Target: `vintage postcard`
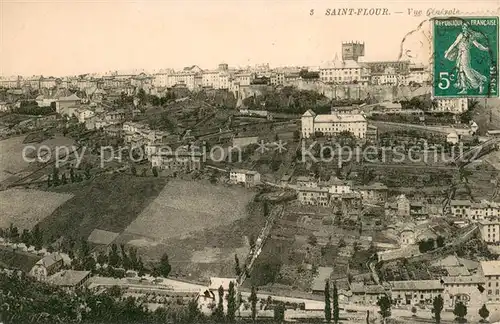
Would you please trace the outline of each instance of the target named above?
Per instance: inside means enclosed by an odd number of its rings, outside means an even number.
[[[342,323],[500,323],[500,193],[499,0],[450,1],[356,0],[188,0],[0,0],[0,324],[63,324]]]

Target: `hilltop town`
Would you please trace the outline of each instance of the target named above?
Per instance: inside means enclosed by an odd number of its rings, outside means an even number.
[[[187,308],[187,322],[257,319],[284,321],[324,320],[326,306],[332,301],[335,321],[369,323],[388,317],[403,322],[467,319],[476,324],[482,318],[500,318],[500,260],[499,137],[497,99],[431,99],[431,67],[404,61],[365,61],[364,42],[342,42],[342,55],[323,65],[273,68],[266,64],[236,69],[223,62],[214,70],[192,65],[178,71],[166,69],[155,72],[133,71],[71,76],[18,76],[0,78],[0,147],[2,151],[0,241],[1,282],[10,285],[18,298],[32,298],[53,323],[57,312],[20,287],[33,287],[49,294],[77,294],[84,302],[70,302],[63,321],[98,320],[90,305],[101,297],[118,316],[157,316],[158,323]],[[17,312],[20,320],[33,321],[22,311]],[[1,297],[8,301],[6,289],[1,288]],[[120,306],[131,313],[119,313]]]

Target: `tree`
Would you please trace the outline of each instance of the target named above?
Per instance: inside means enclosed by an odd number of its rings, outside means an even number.
[[[159,173],[158,175],[158,170],[156,166],[152,168],[152,172],[154,177],[158,177]]]
[[[158,273],[162,276],[167,278],[171,270],[171,266],[169,263],[169,259],[167,254],[165,252],[162,257],[160,261],[160,266],[159,264]]]
[[[383,296],[378,300],[377,305],[379,306],[380,310],[379,312],[383,319],[385,324],[387,318],[391,316],[391,302],[388,296]]]
[[[28,229],[23,229],[20,239],[22,243],[24,243],[29,246],[29,244],[30,246],[32,241],[31,239],[31,235]]]
[[[141,104],[145,104],[146,102],[146,94],[144,89],[142,88],[140,88],[138,92],[137,96],[139,99],[141,103]]]
[[[126,252],[124,244],[120,244],[121,252],[123,268],[127,269],[127,270],[132,268],[131,262],[129,257]]]
[[[235,255],[235,270],[236,276],[240,276],[241,272],[241,270],[238,257],[236,253]]]
[[[9,229],[9,238],[10,238],[12,242],[16,243],[18,242],[20,238],[20,234],[19,233],[18,228],[11,223]]]
[[[256,308],[257,302],[257,297],[256,290],[254,286],[252,286],[251,290],[251,294],[249,298],[249,302],[251,303],[251,310],[252,314],[251,314],[253,322],[254,320],[255,322],[257,311],[257,306]]]
[[[75,173],[73,168],[70,168],[70,179],[71,183],[74,183],[76,179],[75,177]]]
[[[111,250],[109,252],[108,257],[108,261],[109,265],[113,267],[117,267],[119,266],[121,262],[120,257],[118,253],[118,248],[116,244],[112,244],[111,246]]]
[[[252,250],[254,250],[256,246],[256,240],[254,235],[252,233],[249,238],[249,243],[251,251]]]
[[[105,264],[106,262],[107,264],[108,259],[104,252],[102,250],[97,256],[97,264],[98,262],[101,266]]]
[[[479,310],[478,312],[480,316],[483,320],[484,322],[488,318],[490,313],[485,304],[483,304],[483,305]]]
[[[310,234],[312,235],[309,235],[308,239],[308,243],[313,246],[315,246],[317,243],[317,239],[315,235],[314,234]]]
[[[54,187],[59,186],[60,182],[59,177],[59,172],[58,168],[54,167],[53,170],[52,183]]]
[[[415,317],[417,312],[417,308],[414,306],[411,308],[412,316]]]
[[[32,244],[36,247],[34,248],[38,250],[42,249],[43,245],[43,235],[38,224],[36,224],[33,229],[31,234],[32,242]]]
[[[91,168],[92,167],[88,166],[85,168],[84,175],[85,173],[85,178],[88,180],[92,179],[91,178]]]
[[[52,181],[50,173],[47,178],[47,186],[50,187],[52,186]]]
[[[467,314],[467,308],[463,302],[457,302],[453,311],[453,314],[462,322],[463,322],[465,317]]]
[[[133,164],[131,167],[131,171],[132,175],[136,176],[135,175],[137,174],[137,170],[135,166]]]
[[[442,295],[439,295],[435,297],[433,301],[433,313],[437,324],[439,324],[441,319],[441,313],[443,309],[444,302],[442,297],[440,296]]]
[[[335,282],[333,289],[333,320],[335,324],[336,324],[339,322],[339,318],[340,312],[338,298],[338,290]]]
[[[443,247],[444,245],[445,240],[443,236],[438,236],[436,242],[438,247]]]
[[[233,281],[230,281],[228,290],[227,301],[227,320],[231,323],[235,321],[235,314],[237,309],[236,300],[236,295],[234,283]]]
[[[218,303],[215,309],[213,314],[212,314],[216,321],[221,322],[223,321],[224,317],[223,302],[224,294],[224,290],[222,286],[222,284],[218,289],[218,294],[219,298]]]
[[[276,323],[281,323],[283,322],[285,317],[284,315],[285,311],[285,307],[282,301],[274,308],[274,321],[278,322]]]
[[[330,323],[332,315],[331,305],[330,294],[330,287],[329,280],[327,280],[325,284],[324,294],[325,302],[324,313],[325,311],[325,319],[327,323]]]
[[[193,299],[189,301],[187,308],[187,317],[186,322],[189,323],[195,323],[199,322],[198,320],[201,316],[200,310],[199,310],[197,301]]]
[[[131,267],[135,270],[140,270],[138,269],[139,261],[137,255],[137,251],[134,247],[130,247],[129,252],[129,256]]]
[[[66,173],[63,173],[61,179],[61,184],[64,185],[68,183],[67,176],[66,178]]]

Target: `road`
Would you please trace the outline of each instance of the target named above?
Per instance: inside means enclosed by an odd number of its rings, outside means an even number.
[[[272,209],[260,234],[256,240],[256,245],[246,262],[247,271],[243,271],[237,281],[238,285],[241,286],[244,282],[247,276],[247,273],[250,273],[254,263],[258,257],[261,252],[264,245],[267,239],[276,220],[282,217],[284,212],[284,207],[281,205],[277,205]]]
[[[370,123],[376,126],[381,125],[393,126],[397,126],[404,127],[410,129],[416,129],[447,134],[448,134],[454,131],[461,135],[470,135],[470,129],[462,128],[457,128],[446,126],[430,126],[414,124],[402,123],[391,122],[377,121],[370,121]]]

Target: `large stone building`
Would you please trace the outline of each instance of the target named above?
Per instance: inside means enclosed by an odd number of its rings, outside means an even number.
[[[392,298],[392,301],[397,305],[415,305],[419,304],[424,305],[432,305],[433,298],[443,293],[444,289],[439,280],[411,280],[409,281],[394,281],[390,282]]]
[[[480,266],[481,271],[484,276],[485,280],[485,287],[488,301],[492,302],[493,301],[497,302],[500,301],[500,261],[496,260],[494,261],[481,261]]]
[[[361,64],[353,60],[345,60],[341,61],[337,60],[333,60],[320,67],[319,72],[320,80],[327,83],[344,84],[348,84],[355,83],[365,85],[369,83],[370,77],[370,73],[368,68]]]
[[[329,114],[320,114],[318,115],[310,109],[303,114],[301,119],[302,135],[303,138],[309,138],[316,133],[320,133],[326,136],[333,136],[345,131],[350,132],[358,138],[363,139],[365,138],[367,130],[367,122],[365,117],[360,114],[339,114],[335,113]]]
[[[468,110],[468,102],[467,98],[452,98],[448,99],[446,98],[444,99],[437,99],[434,106],[433,104],[431,107],[431,111],[434,112],[447,112],[455,114],[460,114]]]

